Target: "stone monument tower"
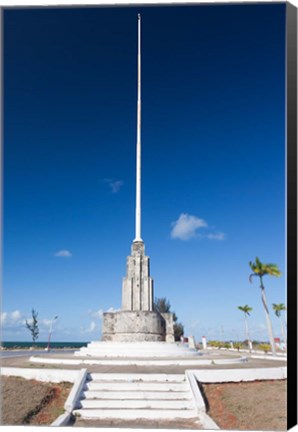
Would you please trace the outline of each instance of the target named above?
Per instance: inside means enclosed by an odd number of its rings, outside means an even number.
[[[135,238],[132,244],[131,251],[131,255],[127,257],[127,271],[126,276],[123,280],[122,295],[122,306],[121,311],[115,312],[107,312],[103,314],[103,322],[102,341],[109,341],[131,342],[136,341],[159,341],[174,342],[173,317],[172,313],[160,313],[154,310],[153,293],[153,280],[150,276],[149,257],[145,255],[145,246],[141,236],[141,18],[138,14],[138,81],[137,114],[136,179],[136,204],[135,227]]]

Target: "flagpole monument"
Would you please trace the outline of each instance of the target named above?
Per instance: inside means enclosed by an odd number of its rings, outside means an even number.
[[[150,276],[149,261],[149,257],[145,255],[145,247],[141,235],[141,17],[139,13],[138,18],[138,38],[137,61],[137,125],[136,160],[136,192],[135,215],[135,236],[131,248],[131,255],[127,257],[127,268],[126,277],[123,278],[122,293],[122,307],[120,311],[116,312],[107,312],[103,314],[103,318],[102,341],[161,341],[174,342],[173,317],[172,313],[160,313],[154,310],[153,293],[153,280]]]

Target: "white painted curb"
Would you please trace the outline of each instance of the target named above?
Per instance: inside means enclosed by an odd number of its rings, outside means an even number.
[[[64,405],[65,413],[59,416],[50,426],[66,426],[71,418],[72,412],[77,406],[82,391],[87,377],[87,369],[81,369],[77,375],[77,378],[72,388]]]
[[[191,389],[191,390],[197,413],[199,414],[201,412],[206,412],[206,409],[205,404],[196,379],[195,374],[190,371],[185,371],[185,375]]]
[[[197,414],[200,422],[203,427],[203,429],[210,430],[217,430],[221,429],[219,427],[213,420],[209,415],[204,412],[201,412]]]
[[[203,429],[212,429],[216,430],[220,429],[216,423],[209,416],[206,412],[206,406],[197,381],[193,371],[185,371],[186,378],[190,386],[193,397],[193,402],[194,402],[199,421],[203,427]]]
[[[208,347],[208,345],[206,349],[212,351],[221,351],[240,352],[255,354],[259,355],[265,355],[264,352],[265,351],[259,350],[254,350],[244,349],[228,348],[224,348]],[[287,353],[285,352],[278,352],[274,358],[276,359],[278,357],[287,357]],[[272,353],[270,350],[266,355],[269,359],[270,356],[272,359]]]
[[[82,363],[84,363],[79,359],[69,359],[71,358],[65,359],[50,358],[44,357],[46,358],[30,356],[29,360],[30,362],[37,363],[59,364],[61,364],[78,365]]]
[[[204,383],[236,382],[246,381],[265,380],[270,380],[287,379],[287,367],[279,367],[277,368],[271,368],[231,369],[203,370],[189,370],[190,373],[194,374],[197,380]]]
[[[5,367],[1,367],[1,376],[17,376],[22,377],[26,379],[35,379],[39,381],[46,382],[51,382],[56,383],[65,381],[73,383],[75,382],[78,374],[78,370],[46,369],[40,369]]]
[[[67,426],[69,422],[71,417],[71,413],[67,412],[65,412],[56,419],[50,426],[59,426],[57,427],[63,426]]]
[[[119,360],[109,359],[104,360],[102,359],[70,359],[50,358],[34,357],[29,358],[31,362],[38,363],[45,363],[71,365],[109,365],[142,366],[192,366],[192,367],[204,365],[234,364],[240,363],[247,362],[247,357],[243,357],[228,359],[188,359],[158,360],[131,360],[123,359]]]
[[[78,400],[80,396],[86,380],[87,376],[87,369],[81,369],[69,395],[65,403],[65,410],[70,413],[76,408]]]
[[[276,361],[287,361],[287,357],[286,355],[274,356],[273,358],[273,356],[269,354],[269,355],[264,354],[262,355],[252,355],[249,357],[256,359],[262,359]]]

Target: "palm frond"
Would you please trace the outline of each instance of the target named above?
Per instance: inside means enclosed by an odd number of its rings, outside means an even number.
[[[254,273],[250,275],[249,278],[249,282],[252,283],[252,277],[256,276],[258,275]]]
[[[276,277],[280,277],[282,273],[281,272],[276,264],[270,263],[266,264],[261,262],[258,257],[256,257],[255,262],[256,263],[254,263],[250,261],[249,264],[250,268],[251,268],[255,275],[257,275],[261,277],[267,275],[275,276]],[[251,281],[251,276],[250,278],[250,283]]]
[[[281,272],[276,264],[273,264],[269,263],[271,264],[266,264],[266,273],[273,276],[278,277],[282,276],[281,275]]]
[[[274,304],[273,302],[272,306],[276,316],[279,317],[281,316],[281,311],[286,310],[286,308],[284,304],[283,303],[279,304]]]
[[[243,305],[245,306],[238,306],[239,311],[240,310],[246,314],[250,315],[249,312],[253,310],[252,308],[247,305]]]

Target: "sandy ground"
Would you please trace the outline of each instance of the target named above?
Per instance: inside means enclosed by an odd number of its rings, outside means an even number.
[[[287,429],[287,412],[286,403],[287,399],[286,380],[278,381],[261,381],[242,383],[206,384],[200,385],[204,393],[208,409],[208,413],[218,425],[222,429],[251,430],[259,430],[263,431],[268,430],[279,431]]]
[[[57,384],[40,382],[35,380],[27,380],[20,377],[1,377],[1,425],[47,425],[52,423],[58,416],[64,412],[64,404],[67,397],[72,386],[70,383],[61,383]]]

